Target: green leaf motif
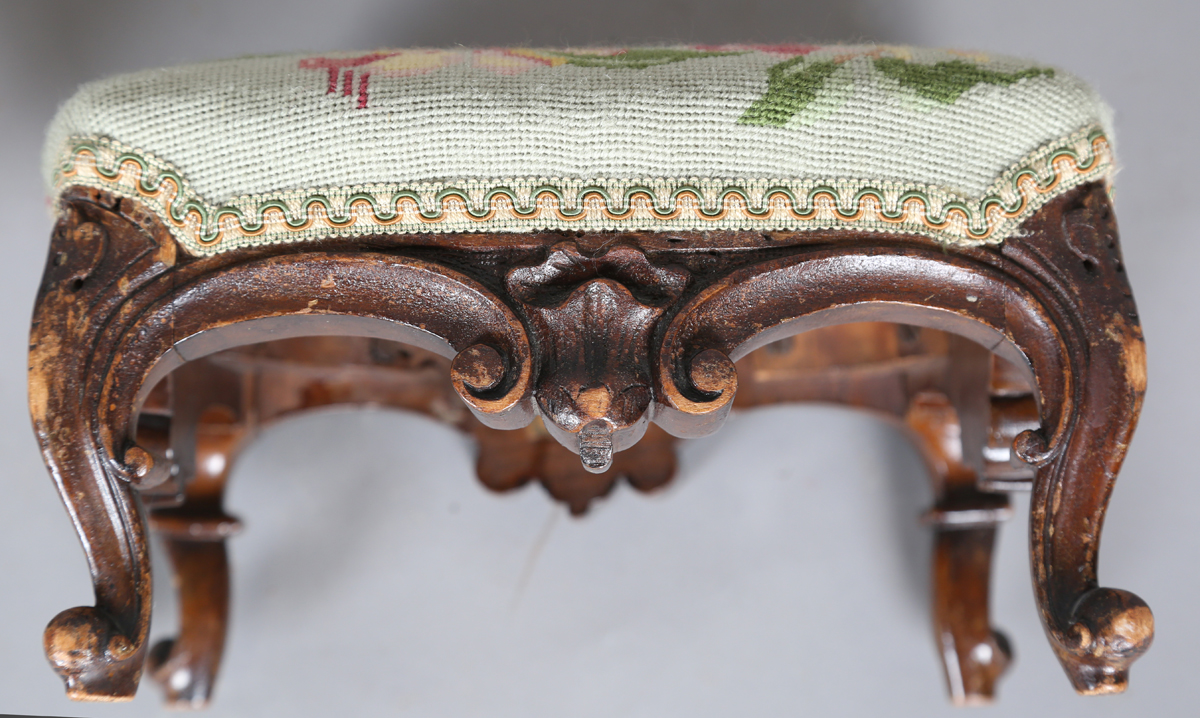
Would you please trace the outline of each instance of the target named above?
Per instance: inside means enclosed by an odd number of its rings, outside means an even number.
[[[1011,73],[988,69],[977,64],[959,60],[945,61],[930,65],[910,62],[897,58],[884,57],[873,60],[875,71],[895,80],[918,95],[946,105],[955,102],[968,90],[982,83],[1007,86],[1026,78],[1055,76],[1051,68],[1031,68]],[[739,124],[782,127],[814,101],[830,77],[841,64],[835,60],[805,62],[805,56],[797,56],[779,63],[768,69],[768,87],[765,93],[749,107],[738,120]]]
[[[1032,68],[1012,73],[990,70],[975,64],[958,60],[938,62],[932,65],[912,63],[896,58],[877,58],[874,62],[875,68],[883,74],[898,81],[901,86],[911,89],[918,95],[945,104],[952,104],[964,93],[977,85],[984,83],[1007,86],[1022,79],[1042,76],[1053,77],[1055,70],[1048,68]]]
[[[748,108],[739,120],[739,124],[782,127],[796,114],[800,112],[812,102],[839,64],[832,60],[812,62],[794,72],[790,72],[795,66],[804,62],[805,56],[798,56],[772,66],[768,71],[768,87],[766,92]]]
[[[745,54],[740,52],[700,51],[693,50],[644,48],[627,50],[615,55],[606,55],[561,53],[569,64],[586,67],[600,67],[612,69],[643,69],[647,67],[683,61],[688,59]]]

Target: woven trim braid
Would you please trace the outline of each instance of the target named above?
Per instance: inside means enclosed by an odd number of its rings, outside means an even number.
[[[791,230],[847,229],[923,235],[949,245],[999,244],[1016,232],[1022,222],[1052,198],[1084,183],[1109,180],[1115,167],[1109,143],[1100,126],[1091,126],[1037,149],[1006,170],[981,198],[968,198],[939,187],[865,180],[670,178],[629,179],[526,178],[395,185],[369,185],[271,193],[238,197],[223,205],[210,204],[192,190],[180,171],[147,153],[100,137],[76,138],[66,145],[52,180],[57,193],[70,186],[94,187],[145,203],[169,226],[177,241],[192,255],[210,255],[255,245],[380,234],[572,230],[661,231],[722,230],[786,231]]]

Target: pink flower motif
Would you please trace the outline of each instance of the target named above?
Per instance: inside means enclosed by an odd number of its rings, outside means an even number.
[[[329,80],[327,94],[332,94],[336,92],[338,87],[339,74],[343,68],[357,68],[397,54],[399,52],[374,52],[369,54],[341,57],[321,57],[305,58],[300,61],[299,67],[305,69],[324,69],[328,71]],[[353,80],[353,69],[346,70],[345,80],[343,88],[343,95],[349,95]]]
[[[558,55],[534,50],[500,48],[470,50],[414,49],[304,58],[298,65],[304,69],[325,69],[328,73],[327,94],[337,94],[340,86],[342,96],[351,96],[357,84],[357,108],[362,109],[368,105],[371,74],[397,77],[418,76],[441,68],[468,63],[472,66],[504,75],[516,75],[540,67],[553,67],[566,63],[566,59]]]
[[[368,106],[371,76],[409,77],[421,75],[442,68],[465,64],[501,75],[515,75],[543,67],[555,67],[572,62],[572,58],[594,58],[604,56],[620,56],[630,51],[623,48],[588,48],[579,52],[514,48],[485,48],[481,49],[424,49],[382,50],[366,53],[343,53],[300,59],[299,68],[325,70],[328,74],[327,94],[339,94],[344,97],[351,97],[357,89],[357,109],[364,109]],[[775,56],[782,60],[820,50],[821,46],[805,44],[775,45],[696,45],[681,49],[702,52],[760,52]]]

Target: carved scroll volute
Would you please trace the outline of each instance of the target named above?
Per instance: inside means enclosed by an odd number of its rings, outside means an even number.
[[[769,341],[817,327],[867,318],[933,327],[971,338],[1017,366],[1028,366],[1039,397],[1040,428],[1017,435],[1013,453],[1038,469],[1031,502],[1031,558],[1038,604],[1047,633],[1076,690],[1087,694],[1124,691],[1130,665],[1149,648],[1153,638],[1153,615],[1144,601],[1128,591],[1100,586],[1096,575],[1099,535],[1107,504],[1139,414],[1145,387],[1145,355],[1137,314],[1120,255],[1115,224],[1103,186],[1087,185],[1055,199],[1024,224],[1022,236],[1008,239],[999,250],[964,248],[945,251],[894,240],[881,244],[845,242],[842,246],[817,248],[732,272],[690,299],[665,328],[659,353],[656,422],[677,436],[695,436],[711,431],[727,411],[737,381],[723,369],[723,356],[735,360]]]
[[[690,298],[665,327],[658,355],[656,422],[673,435],[690,438],[708,435],[719,427],[728,413],[738,386],[733,361],[774,340],[819,327],[864,320],[901,322],[952,331],[988,347],[1019,366],[1030,360],[1042,369],[1037,375],[1040,389],[1058,394],[1069,381],[1057,343],[1057,333],[1044,308],[1031,295],[987,263],[991,256],[983,252],[969,258],[916,245],[848,243],[841,247],[816,249],[775,259],[734,271]],[[1043,419],[1053,440],[1062,435],[1061,413]],[[1036,331],[1047,340],[1014,344],[1009,334]]]
[[[147,485],[130,456],[147,456],[154,472],[168,461],[131,442],[133,408],[139,404],[139,394],[180,364],[261,336],[262,327],[270,327],[272,338],[326,334],[376,336],[419,346],[453,358],[451,382],[480,422],[496,428],[520,428],[533,419],[529,388],[532,380],[531,351],[521,320],[485,287],[449,268],[415,259],[368,252],[318,252],[249,259],[225,265],[196,262],[181,271],[179,285],[148,306],[122,334],[115,353],[123,359],[95,381],[102,382],[97,410],[103,451],[118,459],[113,472],[138,486]],[[257,326],[260,333],[242,331],[245,326]]]
[[[728,353],[733,347],[703,336],[704,332],[696,323],[691,308],[702,306],[707,297],[717,294],[722,285],[714,285],[695,297],[667,327],[658,358],[656,422],[671,434],[683,438],[696,438],[713,433],[723,424],[732,406],[738,384],[735,365]]]
[[[666,307],[681,296],[689,277],[683,269],[653,266],[639,249],[617,245],[597,257],[587,257],[571,242],[557,244],[542,264],[512,270],[507,277],[508,292],[519,302],[540,341],[541,367],[534,394],[549,431],[566,447],[578,453],[588,471],[603,472],[611,465],[613,452],[629,448],[646,432],[653,395],[649,361],[651,336]]]

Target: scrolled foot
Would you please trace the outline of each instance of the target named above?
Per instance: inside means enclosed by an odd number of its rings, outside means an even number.
[[[1041,430],[1025,430],[1015,437],[1012,448],[1017,457],[1026,463],[1035,466],[1043,466],[1057,456],[1056,447],[1051,446]]]
[[[1123,692],[1127,688],[1129,666],[1151,646],[1154,633],[1154,620],[1151,610],[1145,602],[1134,594],[1120,589],[1097,588],[1085,593],[1076,603],[1064,642],[1057,652],[1076,691],[1088,695]]]
[[[76,607],[59,613],[49,624],[44,634],[44,645],[47,658],[55,670],[65,681],[68,698],[79,701],[126,701],[134,698],[142,671],[139,648],[123,633],[107,615],[93,607]]]
[[[165,705],[172,709],[201,709],[207,707],[212,697],[214,676],[206,672],[197,672],[189,660],[190,656],[184,654],[180,655],[176,649],[177,643],[174,639],[166,639],[157,643],[150,652],[147,661],[147,668],[154,679],[163,688]]]
[[[996,674],[1001,676],[1013,661],[1013,652],[1012,645],[1006,633],[997,629],[992,629],[991,634],[991,646],[993,650],[993,654],[989,664],[996,667]]]
[[[1007,637],[1000,631],[992,629],[986,638],[972,645],[951,647],[955,652],[954,660],[946,663],[947,672],[957,669],[956,675],[950,675],[951,701],[958,706],[975,706],[988,705],[994,702],[996,685],[1012,661],[1012,651]]]

